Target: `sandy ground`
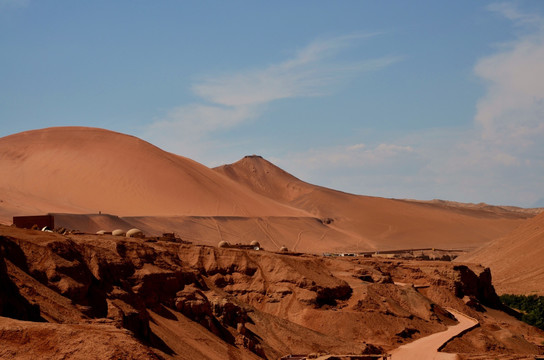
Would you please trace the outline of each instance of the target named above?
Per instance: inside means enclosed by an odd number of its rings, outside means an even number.
[[[454,337],[476,326],[479,324],[477,320],[453,309],[446,309],[455,316],[459,323],[450,327],[445,331],[433,334],[402,346],[392,351],[392,360],[451,360],[460,359],[458,355],[440,352],[437,350]]]

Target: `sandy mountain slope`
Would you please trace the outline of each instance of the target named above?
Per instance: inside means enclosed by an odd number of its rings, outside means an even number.
[[[534,214],[509,208],[470,206],[451,203],[406,201],[354,195],[309,184],[298,179],[258,156],[249,156],[234,164],[211,169],[186,158],[166,152],[138,138],[101,129],[74,127],[62,127],[31,131],[0,138],[0,222],[10,225],[13,215],[31,215],[47,213],[66,213],[58,216],[57,225],[88,232],[139,227],[149,235],[159,235],[163,232],[176,232],[184,238],[196,243],[214,245],[219,241],[242,242],[257,240],[269,249],[275,250],[284,245],[291,249],[306,252],[379,250],[428,247],[471,249],[507,233]],[[115,216],[99,216],[98,212]],[[95,214],[82,216],[69,214]]]
[[[535,294],[544,295],[544,213],[529,220],[506,236],[498,239],[474,252],[461,257],[459,261],[480,263],[491,268],[493,276],[493,282],[499,293],[527,294]]]
[[[429,202],[400,200],[354,195],[306,183],[280,169],[260,156],[248,156],[235,163],[214,168],[219,172],[244,185],[255,192],[308,212],[319,218],[327,220],[329,227],[345,234],[348,242],[354,239],[377,249],[414,248],[420,247],[475,248],[514,229],[526,219],[534,216],[534,212],[528,212],[524,209],[467,205],[445,202]],[[357,249],[357,244],[351,243],[353,249]]]
[[[209,216],[224,215],[273,215],[290,216],[303,214],[303,212],[286,206],[252,192],[212,170],[192,160],[166,152],[146,142],[134,137],[100,129],[76,127],[61,127],[30,131],[0,138],[0,216],[8,219],[10,214],[24,215],[51,212],[96,213],[100,211],[120,215],[205,215]]]
[[[268,197],[275,197],[285,202],[290,202],[317,189],[325,189],[305,182],[288,173],[260,156],[256,155],[247,156],[235,163],[224,165],[214,168],[216,171],[225,175],[239,183],[243,184],[254,191]]]

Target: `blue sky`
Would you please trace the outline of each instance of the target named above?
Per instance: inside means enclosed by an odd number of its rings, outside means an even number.
[[[544,31],[544,1],[487,2],[475,1],[149,1],[0,0],[0,136],[37,128],[72,125],[100,127],[138,136],[164,149],[212,166],[233,162],[248,154],[260,154],[305,181],[354,193],[397,198],[439,199],[523,206],[544,206]]]

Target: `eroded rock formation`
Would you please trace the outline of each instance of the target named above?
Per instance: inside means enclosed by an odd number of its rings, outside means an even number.
[[[356,258],[348,259],[328,259],[313,255],[297,255],[193,245],[102,235],[62,235],[0,226],[0,316],[0,357],[31,357],[43,346],[43,353],[52,358],[62,358],[67,351],[88,355],[95,344],[102,359],[124,358],[207,359],[235,358],[239,359],[276,358],[289,353],[344,353],[383,352],[402,344],[444,329],[456,320],[443,309],[448,305],[479,319],[482,325],[476,340],[469,334],[447,346],[460,352],[489,351],[488,343],[495,342],[498,350],[519,354],[537,353],[540,349],[530,341],[542,338],[542,333],[515,322],[499,329],[493,312],[499,313],[499,305],[488,269],[445,262],[385,260]],[[10,340],[13,326],[28,338],[34,352],[21,353],[20,342]],[[81,340],[62,346],[61,339],[68,331]],[[34,338],[38,333],[47,340],[48,346]],[[96,333],[112,333],[107,341]],[[516,337],[516,346],[512,346],[511,337]]]

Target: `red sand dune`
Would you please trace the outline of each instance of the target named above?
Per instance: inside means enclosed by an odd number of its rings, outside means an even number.
[[[169,153],[135,137],[99,129],[75,127],[59,127],[25,132],[0,138],[0,222],[10,225],[12,216],[51,213],[94,214],[76,217],[69,215],[59,216],[58,225],[90,232],[115,228],[139,227],[150,235],[174,231],[191,241],[214,245],[220,240],[239,242],[255,239],[274,250],[282,245],[303,252],[379,250],[428,247],[473,249],[507,233],[534,215],[522,209],[438,202],[422,202],[353,195],[309,184],[298,179],[258,156],[247,157],[233,164],[211,169],[189,159]],[[99,212],[122,216],[122,218],[97,216]]]
[[[360,245],[383,250],[390,249],[425,247],[429,246],[451,248],[473,248],[501,236],[517,226],[525,219],[534,216],[534,212],[518,208],[468,204],[439,201],[428,202],[390,199],[350,194],[306,183],[289,174],[258,156],[248,156],[236,163],[215,168],[215,170],[246,186],[253,191],[306,211],[321,219],[330,219],[329,228],[345,234],[346,239],[355,239],[360,244],[356,244],[351,240],[347,240],[353,252]]]
[[[480,263],[491,268],[493,276],[493,281],[498,293],[529,294],[537,294],[544,297],[544,213],[524,222],[520,227],[505,236],[475,251],[460,258],[460,261]]]
[[[2,200],[0,214],[7,215],[12,211],[22,215],[42,212],[109,213],[121,215],[204,215],[210,216],[223,215],[266,215],[301,216],[303,212],[277,203],[252,192],[192,160],[166,152],[148,143],[134,137],[99,129],[75,127],[63,127],[24,132],[0,139],[0,185]]]

